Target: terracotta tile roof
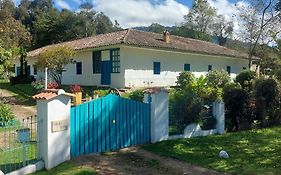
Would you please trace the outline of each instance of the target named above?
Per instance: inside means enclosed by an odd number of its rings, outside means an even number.
[[[132,29],[126,29],[121,31],[89,37],[72,41],[60,43],[60,44],[49,45],[32,51],[28,52],[28,57],[35,57],[43,51],[49,48],[54,47],[58,45],[65,45],[71,47],[76,50],[80,50],[92,48],[97,48],[106,46],[122,44],[125,45],[141,47],[145,47],[163,49],[179,51],[201,53],[206,54],[226,56],[242,58],[247,58],[247,54],[243,53],[223,47],[213,43],[187,38],[176,36],[170,35],[171,43],[167,43],[163,41],[163,35],[155,33],[148,32],[144,32]]]
[[[62,94],[65,95],[69,96],[74,97],[74,95],[69,93],[67,93],[63,90],[59,89],[46,89],[48,90],[44,90],[43,92],[33,96],[34,99],[39,100],[37,99],[45,100],[49,100],[57,96]]]

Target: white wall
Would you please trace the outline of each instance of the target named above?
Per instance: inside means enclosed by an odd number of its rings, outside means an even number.
[[[228,57],[217,56],[189,53],[153,49],[136,47],[132,47],[120,45],[95,49],[90,49],[78,52],[76,56],[73,59],[78,62],[82,61],[82,75],[76,75],[76,64],[70,64],[65,67],[66,72],[63,72],[62,84],[69,85],[78,84],[86,86],[101,86],[101,74],[93,74],[93,69],[92,54],[93,50],[102,50],[102,60],[109,60],[109,49],[114,48],[120,48],[120,73],[111,73],[111,87],[119,88],[130,87],[166,86],[171,86],[175,85],[177,77],[184,69],[184,64],[190,64],[192,72],[198,77],[207,73],[208,65],[212,65],[213,69],[221,70],[222,69],[226,70],[226,66],[231,66],[231,77],[234,78],[242,69],[248,65],[248,61],[245,59],[240,59]],[[161,66],[161,75],[153,75],[153,62],[160,62]],[[44,73],[38,71],[37,79],[44,79]],[[28,64],[34,64],[35,61],[31,59]],[[33,67],[31,67],[31,72],[33,75]],[[19,61],[15,64],[19,65]]]
[[[175,85],[176,79],[180,72],[184,71],[184,64],[191,64],[191,71],[198,77],[206,74],[208,69],[208,65],[212,65],[213,69],[221,70],[222,69],[226,70],[226,66],[231,66],[231,77],[234,78],[236,74],[243,70],[243,67],[247,67],[248,61],[245,59],[241,59],[226,57],[216,56],[197,54],[177,52],[166,51],[162,50],[149,49],[133,47],[123,47],[123,56],[126,60],[125,64],[122,65],[122,69],[125,69],[125,87],[135,87],[158,86],[168,86]],[[161,62],[161,75],[153,75],[153,62]]]

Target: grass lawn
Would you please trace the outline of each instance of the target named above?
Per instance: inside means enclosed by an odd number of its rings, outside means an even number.
[[[11,85],[8,81],[2,80],[0,80],[0,88],[11,92],[12,95],[18,100],[24,103],[25,104],[29,105],[33,105],[35,104],[35,100],[32,99],[32,96],[36,94],[36,90],[33,88],[31,84],[21,84]]]
[[[163,156],[175,158],[196,165],[213,169],[221,172],[225,172],[234,174],[251,175],[277,175],[281,174],[281,127],[276,127],[274,128],[269,128],[260,130],[256,130],[234,133],[229,133],[222,135],[216,135],[205,137],[200,137],[188,139],[181,139],[161,142],[152,145],[144,146],[144,149]],[[220,150],[225,150],[229,153],[230,157],[229,159],[220,159],[218,156]]]
[[[90,167],[84,166],[80,166],[75,164],[71,162],[66,162],[54,168],[49,171],[43,170],[45,171],[39,171],[35,173],[31,174],[34,175],[68,175],[93,175],[97,174],[95,170],[96,169],[94,169]]]

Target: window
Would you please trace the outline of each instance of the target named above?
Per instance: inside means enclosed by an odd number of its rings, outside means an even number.
[[[112,64],[112,73],[120,73],[120,49],[112,49],[114,50],[110,50],[110,56]]]
[[[37,69],[36,65],[33,65],[33,71],[34,75],[37,75]]]
[[[77,75],[81,75],[82,73],[82,62],[76,62],[76,73]]]
[[[154,70],[154,74],[160,74],[161,71],[160,62],[154,62],[153,64]]]
[[[101,51],[96,51],[94,52],[93,53],[93,74],[101,73]]]
[[[231,72],[231,66],[227,66],[227,71],[229,75]]]
[[[16,69],[16,76],[20,76],[20,72],[21,70],[20,66],[17,66]]]
[[[190,71],[190,64],[184,64],[184,71]]]
[[[211,71],[212,69],[212,65],[208,65],[208,71]]]

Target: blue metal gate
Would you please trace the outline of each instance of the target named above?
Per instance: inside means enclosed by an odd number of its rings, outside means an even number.
[[[150,141],[150,104],[135,101],[127,99],[111,94],[106,96],[72,108],[71,111],[70,129],[71,133],[71,157],[74,157],[90,153],[102,152],[116,150],[134,145],[149,143]]]

